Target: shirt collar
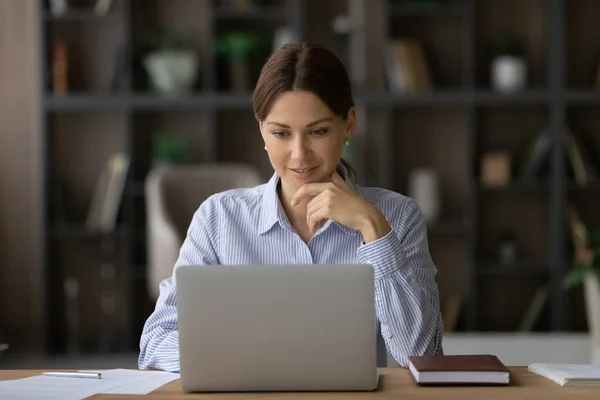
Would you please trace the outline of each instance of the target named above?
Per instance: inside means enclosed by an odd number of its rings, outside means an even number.
[[[283,228],[292,229],[290,222],[281,204],[277,191],[280,179],[276,171],[267,183],[262,196],[261,212],[258,227],[258,231],[261,235],[267,232],[278,222]],[[348,185],[353,188],[353,184],[348,175],[348,170],[339,162],[336,168],[337,170]],[[328,221],[325,226],[326,227],[332,222],[336,224],[340,229],[347,233],[357,233],[354,229],[338,223],[334,221]]]

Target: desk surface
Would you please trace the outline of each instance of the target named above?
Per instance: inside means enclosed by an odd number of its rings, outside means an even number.
[[[182,391],[179,380],[174,381],[145,396],[139,396],[150,400],[157,399],[173,399],[177,400],[202,399],[272,399],[284,400],[303,399],[368,399],[372,398],[393,399],[530,399],[538,400],[555,399],[600,399],[600,388],[574,388],[562,387],[544,378],[528,372],[526,367],[510,367],[511,373],[511,385],[504,387],[420,387],[414,384],[409,375],[408,370],[401,368],[385,368],[381,369],[379,390],[373,392],[331,393],[232,393],[206,394],[187,394]],[[39,374],[43,371],[29,370],[0,370],[0,380],[17,379]],[[103,395],[95,395],[91,399],[117,400],[125,397],[129,399],[137,396]]]

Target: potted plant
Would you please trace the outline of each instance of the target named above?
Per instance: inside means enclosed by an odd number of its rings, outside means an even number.
[[[259,49],[260,41],[257,35],[250,33],[243,33],[233,32],[220,36],[217,40],[216,49],[218,53],[226,58],[229,70],[231,88],[235,91],[246,92],[252,90],[252,84],[250,74],[250,67],[249,63],[251,55]]]
[[[153,165],[157,167],[166,165],[179,164],[183,161],[188,147],[188,143],[185,139],[176,138],[161,132],[158,132],[153,135],[152,141],[153,153]]]
[[[183,36],[175,31],[164,30],[147,33],[144,35],[143,40],[148,50],[147,54],[143,58],[143,65],[147,72],[154,89],[165,95],[176,95],[189,92],[194,86],[198,76],[199,62],[197,53],[186,46]]]
[[[521,39],[511,36],[496,39],[492,44],[491,78],[493,88],[499,92],[508,93],[517,91],[523,89],[527,83],[527,66],[524,58],[525,52],[525,47]]]
[[[578,212],[573,206],[568,211],[568,217],[574,249],[574,264],[565,276],[564,281],[565,288],[571,288],[575,286],[583,284],[584,293],[588,326],[590,332],[592,345],[592,363],[600,363],[600,230],[592,230],[582,222]]]

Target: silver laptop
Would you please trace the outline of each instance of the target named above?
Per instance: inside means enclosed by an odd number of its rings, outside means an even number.
[[[376,389],[378,384],[373,268],[369,265],[246,265],[242,266],[181,266],[175,270],[182,388],[188,392],[289,391],[363,391]]]

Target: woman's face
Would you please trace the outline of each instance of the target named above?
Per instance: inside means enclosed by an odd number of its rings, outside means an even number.
[[[343,145],[345,140],[350,140],[354,132],[355,126],[355,112],[353,108],[346,119],[336,116],[318,96],[309,91],[289,91],[280,95],[274,102],[268,115],[260,125],[261,132],[271,164],[284,183],[295,192],[301,186],[306,183],[321,182],[327,182],[340,159]]]

